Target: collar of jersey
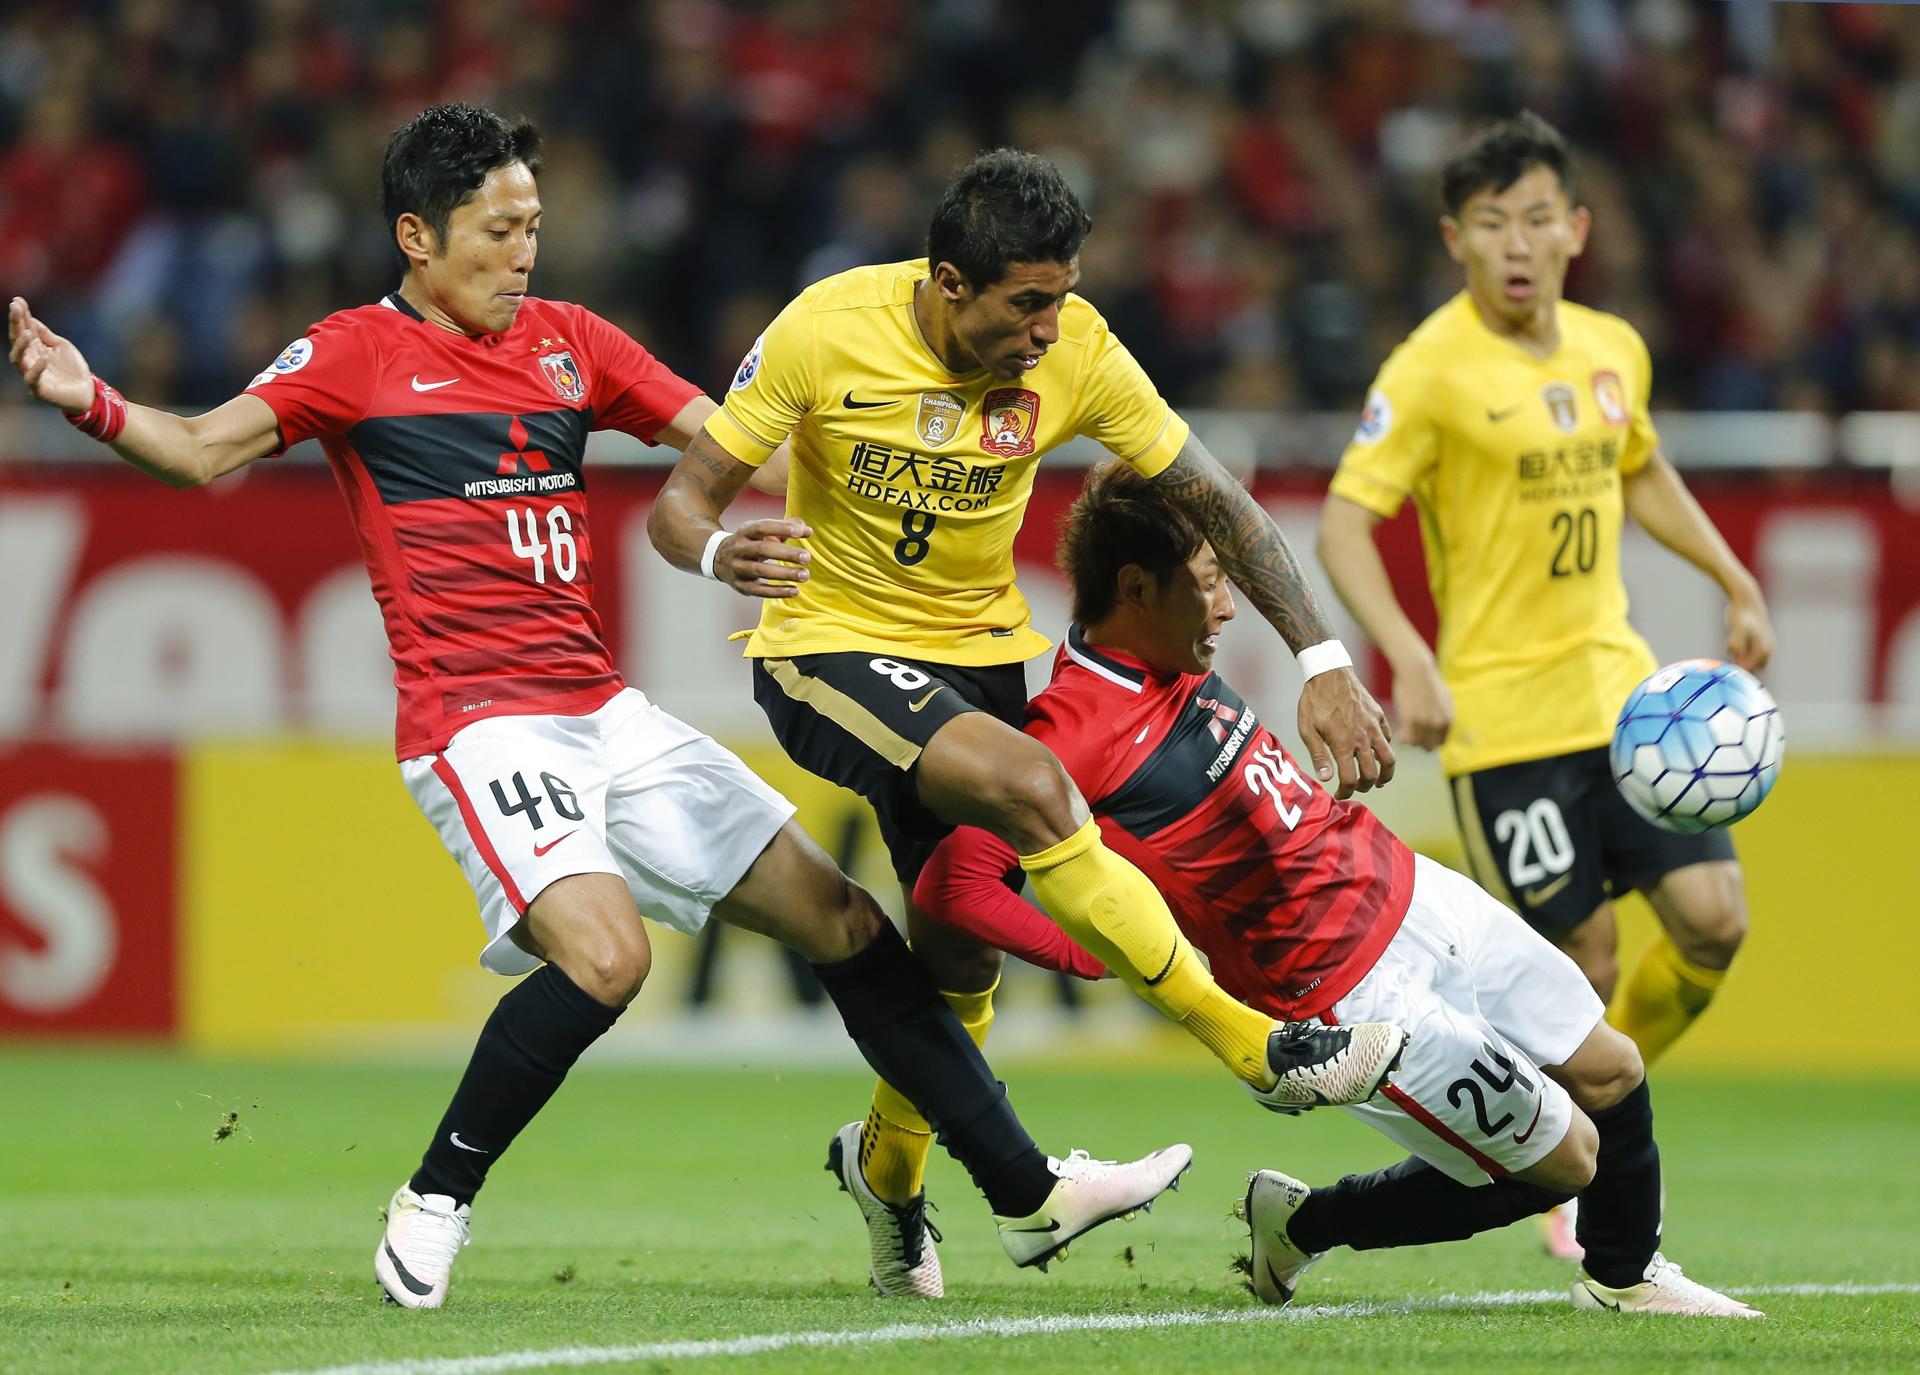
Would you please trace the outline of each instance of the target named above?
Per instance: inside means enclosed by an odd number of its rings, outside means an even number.
[[[1543,358],[1532,353],[1512,337],[1502,334],[1490,326],[1468,290],[1462,288],[1456,299],[1464,303],[1465,316],[1472,329],[1479,331],[1529,365],[1539,370],[1552,371],[1567,348],[1567,334],[1564,317],[1556,313],[1560,327],[1560,337],[1553,353]],[[1559,304],[1565,304],[1564,298]]]
[[[1136,693],[1142,693],[1151,672],[1143,662],[1108,648],[1092,646],[1086,638],[1083,627],[1077,622],[1069,626],[1066,642],[1067,655],[1077,664],[1098,676]]]
[[[386,294],[382,299],[382,304],[416,321],[435,333],[451,340],[463,341],[484,347],[498,346],[518,328],[524,315],[525,305],[508,330],[496,335],[471,335],[445,330],[429,321],[397,291]]]

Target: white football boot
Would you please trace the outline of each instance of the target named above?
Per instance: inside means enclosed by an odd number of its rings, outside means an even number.
[[[470,1242],[470,1205],[455,1205],[451,1197],[437,1194],[417,1195],[405,1184],[394,1195],[387,1210],[385,1231],[374,1257],[375,1273],[388,1301],[410,1308],[438,1308],[444,1303],[452,1264],[460,1249]]]
[[[894,1206],[876,1195],[866,1181],[861,1162],[861,1145],[865,1122],[856,1119],[840,1129],[830,1141],[826,1168],[858,1205],[866,1224],[870,1245],[870,1283],[881,1296],[932,1299],[944,1297],[944,1282],[935,1243],[942,1238],[925,1216],[926,1199],[924,1190],[903,1206]]]
[[[1291,1115],[1316,1107],[1353,1105],[1369,1100],[1398,1065],[1409,1036],[1402,1028],[1386,1023],[1359,1023],[1349,1026],[1327,1026],[1312,1022],[1297,1021],[1278,1024],[1269,1037],[1267,1049],[1268,1066],[1278,1075],[1276,1085],[1266,1090],[1245,1086],[1255,1099],[1270,1110]]]
[[[1261,1169],[1250,1176],[1246,1197],[1235,1204],[1233,1212],[1250,1226],[1251,1252],[1244,1266],[1254,1295],[1263,1303],[1283,1306],[1292,1300],[1301,1276],[1326,1253],[1307,1253],[1292,1241],[1287,1231],[1290,1220],[1311,1192],[1308,1185],[1281,1172]]]
[[[1184,1143],[1161,1149],[1141,1159],[1125,1163],[1097,1160],[1076,1149],[1064,1160],[1048,1157],[1048,1165],[1059,1180],[1039,1209],[1025,1218],[994,1217],[1004,1249],[1018,1266],[1046,1270],[1051,1261],[1062,1256],[1071,1241],[1114,1217],[1129,1218],[1138,1210],[1150,1211],[1155,1200],[1169,1188],[1178,1189],[1180,1177],[1191,1165],[1192,1149]]]
[[[1616,1290],[1602,1285],[1582,1271],[1577,1274],[1570,1291],[1574,1309],[1597,1310],[1667,1315],[1756,1319],[1766,1317],[1763,1312],[1685,1277],[1680,1267],[1656,1251],[1640,1283]]]
[[[1576,1235],[1578,1199],[1570,1199],[1537,1216],[1536,1221],[1543,1247],[1549,1256],[1557,1260],[1576,1262],[1583,1260],[1585,1252]]]

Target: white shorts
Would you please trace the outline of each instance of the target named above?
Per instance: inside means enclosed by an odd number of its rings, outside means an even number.
[[[626,688],[591,715],[494,716],[456,732],[444,752],[401,762],[406,785],[473,887],[490,940],[480,957],[483,967],[500,974],[524,974],[539,965],[507,935],[543,890],[561,877],[605,872],[624,878],[642,914],[689,935],[702,929],[714,904],[727,895],[794,812],[794,806],[718,743],[662,711],[637,690]]]
[[[1416,857],[1414,895],[1404,922],[1370,973],[1331,1010],[1337,1022],[1387,1021],[1405,1027],[1410,1038],[1400,1066],[1373,1100],[1346,1110],[1461,1183],[1476,1186],[1536,1164],[1562,1140],[1572,1121],[1572,1100],[1539,1067],[1565,1064],[1601,1020],[1605,1008],[1575,963],[1472,881],[1426,857]]]

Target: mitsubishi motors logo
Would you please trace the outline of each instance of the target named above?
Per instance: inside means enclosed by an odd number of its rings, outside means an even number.
[[[1240,720],[1241,710],[1213,699],[1195,697],[1192,702],[1196,709],[1210,714],[1206,727],[1217,743],[1224,744],[1228,736],[1228,727]]]
[[[500,454],[497,470],[498,475],[518,474],[522,460],[529,472],[548,472],[551,465],[544,451],[527,449],[528,432],[517,414],[512,420],[509,432],[509,443],[512,451]]]

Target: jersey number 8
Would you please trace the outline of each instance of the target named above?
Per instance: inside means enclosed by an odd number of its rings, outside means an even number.
[[[894,544],[894,556],[902,566],[913,566],[924,560],[930,550],[930,538],[938,518],[932,513],[908,511],[903,513],[901,523],[903,538]]]

